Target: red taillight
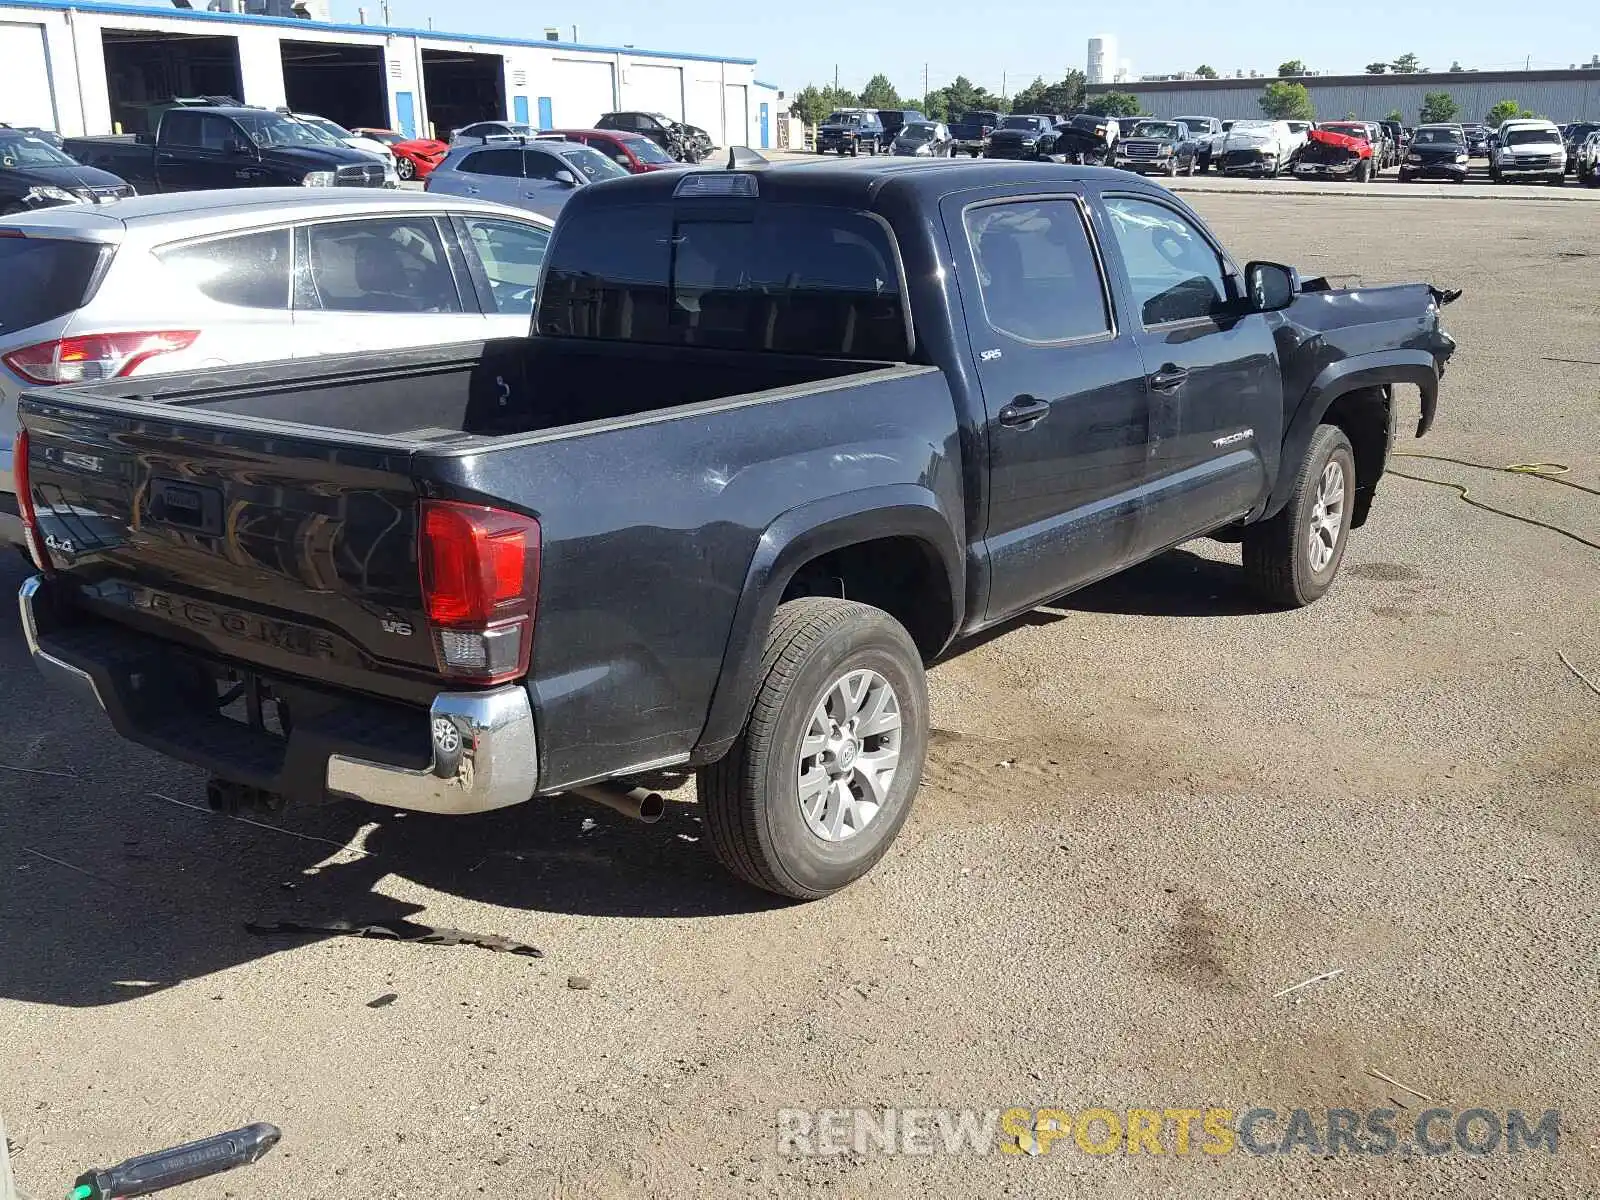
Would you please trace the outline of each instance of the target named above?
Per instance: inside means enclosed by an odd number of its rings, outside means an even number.
[[[198,331],[144,331],[140,332],[82,335],[38,344],[10,352],[0,360],[30,383],[44,385],[96,382],[125,376],[153,356],[189,349],[199,335]]]
[[[28,465],[29,449],[29,434],[25,428],[20,428],[14,441],[13,480],[21,519],[24,526],[27,545],[35,564],[42,570],[49,570],[49,560],[37,531],[36,514],[32,492]]]
[[[420,508],[419,559],[424,606],[442,673],[484,683],[500,683],[526,674],[531,653],[533,624],[538,592],[541,544],[539,523],[531,517],[488,507],[445,501],[423,500]]]

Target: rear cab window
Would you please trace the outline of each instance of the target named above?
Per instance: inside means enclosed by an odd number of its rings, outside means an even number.
[[[86,303],[99,276],[102,263],[109,260],[113,249],[105,244],[65,239],[12,236],[0,228],[0,276],[6,283],[0,290],[0,338],[66,315]]]
[[[901,362],[911,354],[911,329],[897,252],[888,226],[867,212],[802,204],[694,199],[668,205],[604,206],[569,210],[550,252],[535,327],[543,335]]]

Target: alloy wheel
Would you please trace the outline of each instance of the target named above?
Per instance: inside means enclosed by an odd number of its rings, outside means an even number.
[[[902,729],[901,703],[889,681],[872,669],[851,670],[828,687],[816,707],[800,743],[797,773],[797,799],[804,821],[812,833],[825,841],[838,842],[854,837],[869,825],[885,804],[899,765]]]

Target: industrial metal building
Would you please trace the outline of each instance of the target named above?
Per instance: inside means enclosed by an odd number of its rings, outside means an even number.
[[[705,128],[718,145],[773,146],[780,93],[754,79],[752,59],[460,34],[84,0],[0,0],[0,122],[54,129],[65,135],[145,132],[151,123],[152,107],[178,96],[230,95],[256,106],[314,112],[346,126],[390,127],[410,135],[448,135],[451,129],[479,120],[513,120],[545,128],[589,127],[607,110],[653,111]]]
[[[1399,75],[1308,76],[1287,80],[1305,85],[1319,119],[1340,119],[1352,113],[1363,119],[1383,119],[1393,109],[1401,112],[1408,123],[1417,121],[1425,93],[1446,91],[1460,107],[1462,120],[1481,120],[1498,101],[1511,98],[1525,108],[1559,122],[1600,120],[1600,66],[1576,69],[1497,72],[1458,72]],[[1204,115],[1228,119],[1260,118],[1259,97],[1270,78],[1235,78],[1195,79],[1092,85],[1085,90],[1091,96],[1115,90],[1136,95],[1146,113],[1157,116]]]

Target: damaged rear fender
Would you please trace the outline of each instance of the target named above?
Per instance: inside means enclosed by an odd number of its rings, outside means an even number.
[[[1378,480],[1383,472],[1394,421],[1392,395],[1395,384],[1414,384],[1421,392],[1421,415],[1416,436],[1422,436],[1431,426],[1437,406],[1439,378],[1435,357],[1423,349],[1395,349],[1354,356],[1327,365],[1311,383],[1290,421],[1285,438],[1280,473],[1263,510],[1253,518],[1259,520],[1275,515],[1288,501],[1296,479],[1298,464],[1303,460],[1314,432],[1341,398],[1370,389],[1379,389],[1385,398],[1382,412],[1373,412],[1371,421],[1358,420],[1355,428],[1347,429],[1357,450],[1358,484],[1352,523],[1359,526],[1365,519]],[[1359,417],[1358,411],[1346,410],[1345,417]]]

